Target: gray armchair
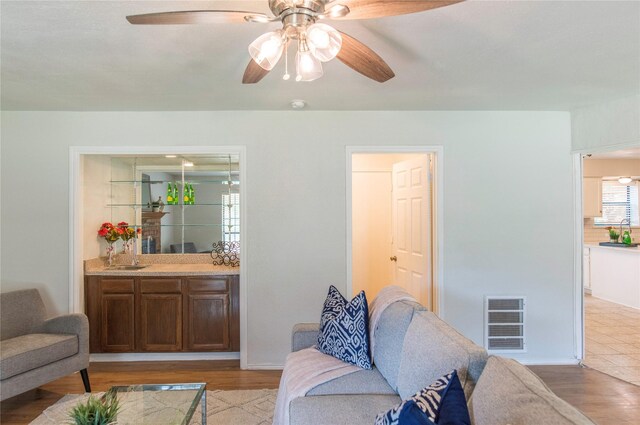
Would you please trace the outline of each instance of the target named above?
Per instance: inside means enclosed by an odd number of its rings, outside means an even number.
[[[37,289],[27,289],[0,294],[0,400],[6,399],[72,373],[80,371],[86,393],[91,391],[87,368],[89,364],[89,327],[87,317],[83,314],[69,314],[46,320],[46,309]]]

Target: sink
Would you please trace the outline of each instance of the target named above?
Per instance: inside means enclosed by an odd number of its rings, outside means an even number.
[[[110,269],[117,270],[139,270],[148,267],[148,265],[118,265],[113,267]]]
[[[620,243],[604,242],[600,242],[599,245],[602,246],[616,247],[625,248],[631,248],[638,247],[639,244],[637,243],[628,244]]]

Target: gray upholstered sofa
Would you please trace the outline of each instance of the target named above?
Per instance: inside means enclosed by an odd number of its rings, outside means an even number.
[[[69,314],[46,320],[46,312],[44,304],[36,288],[0,294],[0,401],[80,370],[86,392],[91,392],[87,371],[89,363],[89,330],[87,317],[82,314]]]
[[[472,421],[475,425],[511,425],[541,424],[549,425],[594,424],[587,417],[552,393],[538,377],[516,361],[494,356],[488,357],[484,348],[478,346],[418,304],[401,300],[389,306],[384,312],[375,330],[374,365],[373,370],[361,370],[333,380],[314,388],[303,397],[294,399],[290,405],[290,425],[343,425],[374,424],[376,414],[388,410],[451,370],[456,368],[467,399]],[[318,324],[299,324],[294,327],[292,337],[292,350],[296,351],[314,345],[317,339]]]

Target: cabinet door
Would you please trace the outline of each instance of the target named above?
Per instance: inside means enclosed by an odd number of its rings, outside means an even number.
[[[222,351],[230,349],[229,330],[229,293],[188,292],[186,303],[187,316],[186,314],[186,349],[193,351],[209,351],[218,350]]]
[[[101,305],[101,347],[104,352],[126,352],[133,351],[135,347],[134,304],[134,294],[119,294],[103,293]]]
[[[182,294],[140,294],[140,349],[143,351],[180,351],[182,347]]]
[[[598,217],[602,216],[602,178],[583,178],[583,216],[589,218]]]

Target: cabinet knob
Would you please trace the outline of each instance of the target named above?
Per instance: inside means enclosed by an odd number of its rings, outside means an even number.
[[[396,262],[397,262],[397,256],[394,256],[390,257],[390,260]]]

